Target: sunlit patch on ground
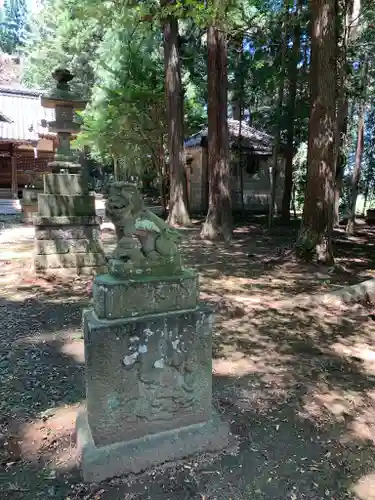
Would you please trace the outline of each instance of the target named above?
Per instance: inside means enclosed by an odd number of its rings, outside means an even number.
[[[49,498],[97,500],[187,500],[187,491],[190,499],[221,500],[349,499],[371,500],[373,489],[375,418],[375,350],[375,322],[371,318],[372,305],[364,303],[348,306],[334,299],[319,301],[311,298],[370,277],[375,268],[372,248],[366,246],[375,237],[371,232],[348,238],[341,234],[336,250],[342,265],[337,271],[298,263],[288,249],[294,233],[284,235],[285,229],[268,234],[259,224],[253,223],[236,231],[233,245],[205,244],[198,239],[199,228],[184,231],[183,253],[186,264],[200,272],[202,297],[215,308],[213,378],[215,407],[230,426],[235,445],[229,453],[212,456],[201,455],[169,466],[156,468],[138,476],[114,479],[100,485],[83,485],[75,471],[77,464],[74,441],[74,422],[78,407],[84,397],[84,363],[80,313],[91,299],[90,279],[36,279],[31,270],[32,257],[0,261],[0,313],[3,319],[0,331],[0,456],[5,468],[1,474],[6,500],[44,500]],[[106,252],[114,247],[114,229],[107,223],[102,232]],[[277,249],[286,245],[286,253]],[[5,247],[0,241],[0,254]]]
[[[357,481],[355,485],[351,488],[353,493],[355,494],[358,500],[375,500],[375,472],[364,476]]]
[[[33,422],[22,425],[19,434],[19,438],[18,442],[20,457],[25,461],[38,462],[42,455],[49,467],[66,469],[75,465],[77,459],[75,445],[75,423],[79,405],[68,406],[51,408],[43,412],[41,416]]]

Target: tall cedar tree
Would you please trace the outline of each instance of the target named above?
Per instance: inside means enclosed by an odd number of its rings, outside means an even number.
[[[209,204],[207,216],[201,232],[201,237],[205,239],[230,241],[232,233],[232,203],[230,185],[230,172],[228,136],[227,103],[228,76],[227,63],[227,39],[224,31],[215,26],[209,26],[207,32],[208,54],[208,64],[207,68],[208,80],[208,163],[209,185]]]
[[[296,248],[297,256],[307,260],[314,260],[329,265],[334,263],[332,243],[335,175],[335,150],[334,146],[336,131],[336,21],[336,0],[310,0],[310,7],[312,19],[311,42],[311,74],[310,81],[311,107],[309,125],[308,158],[307,184],[306,186],[302,225],[297,239]]]
[[[276,107],[275,120],[275,141],[273,149],[271,191],[269,201],[269,213],[268,224],[270,228],[273,221],[275,209],[277,185],[279,178],[279,158],[281,139],[281,133],[284,95],[285,79],[286,54],[287,48],[287,30],[289,14],[289,0],[284,0],[283,30],[282,28],[280,47],[280,56],[281,62],[280,67],[280,71],[278,75],[278,86]]]
[[[283,196],[281,210],[281,217],[284,222],[289,222],[290,218],[290,208],[292,196],[293,182],[293,160],[295,151],[294,142],[294,125],[296,110],[296,103],[298,72],[298,65],[300,57],[301,33],[300,16],[302,8],[302,0],[298,0],[296,8],[291,18],[293,28],[292,32],[293,42],[288,67],[288,85],[289,87],[287,109],[287,122],[285,171]]]
[[[168,138],[170,185],[169,214],[168,221],[171,226],[186,225],[190,223],[189,213],[187,207],[184,146],[183,117],[183,99],[179,50],[179,44],[178,21],[176,17],[172,15],[168,15],[164,21],[164,50],[165,72],[165,85],[167,104]],[[163,0],[162,5],[168,6],[174,4],[174,0]]]
[[[357,142],[355,160],[355,165],[352,174],[351,196],[350,203],[350,211],[349,218],[347,223],[346,230],[349,233],[353,233],[355,228],[355,222],[356,208],[358,193],[358,189],[361,176],[361,168],[364,146],[365,119],[366,101],[366,91],[368,68],[368,62],[367,57],[363,64],[361,82],[361,94],[360,98],[361,100],[359,110],[359,115],[357,137]]]
[[[361,9],[361,0],[346,0],[338,3],[340,13],[337,24],[338,34],[338,44],[337,49],[338,57],[337,72],[338,70],[337,86],[338,90],[337,97],[337,119],[336,142],[336,168],[335,191],[334,226],[338,226],[340,217],[339,211],[341,194],[345,167],[347,163],[346,145],[347,141],[348,125],[349,98],[348,91],[348,49],[350,45],[356,37],[358,32],[359,17],[359,13]]]

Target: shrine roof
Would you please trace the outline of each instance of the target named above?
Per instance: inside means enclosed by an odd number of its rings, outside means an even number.
[[[253,150],[255,154],[262,155],[272,155],[274,139],[272,136],[256,128],[249,126],[247,122],[242,121],[240,131],[240,120],[228,119],[228,128],[229,142],[231,147],[236,147],[240,142],[240,137],[242,146],[245,148]],[[208,128],[206,127],[196,134],[188,138],[185,142],[185,148],[203,147],[207,142]]]
[[[41,99],[42,91],[18,88],[14,88],[0,87],[0,142],[6,142],[32,144],[36,144],[41,136],[46,135],[50,135],[48,131],[48,122],[54,120],[54,109],[44,109],[41,104]]]

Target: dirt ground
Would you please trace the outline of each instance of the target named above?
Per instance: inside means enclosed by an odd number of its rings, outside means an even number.
[[[186,264],[200,270],[202,298],[212,304],[217,311],[214,338],[213,367],[214,405],[231,428],[231,446],[218,455],[199,455],[183,461],[156,468],[140,475],[114,479],[101,484],[83,485],[80,479],[75,448],[74,423],[77,410],[84,399],[83,343],[80,329],[81,309],[90,302],[90,285],[83,278],[68,282],[34,279],[31,269],[32,259],[30,240],[17,243],[3,239],[0,243],[0,480],[0,500],[75,499],[98,500],[169,500],[348,499],[375,500],[375,326],[372,305],[365,303],[352,306],[315,305],[295,302],[298,294],[316,294],[375,277],[374,230],[361,224],[354,238],[337,231],[335,245],[338,266],[333,270],[298,264],[290,251],[296,228],[277,227],[271,231],[265,231],[262,219],[256,220],[236,229],[234,241],[229,245],[211,244],[198,240],[199,227],[186,231],[183,247]],[[108,228],[102,233],[107,250],[113,245],[113,232]],[[11,222],[1,222],[0,236]]]

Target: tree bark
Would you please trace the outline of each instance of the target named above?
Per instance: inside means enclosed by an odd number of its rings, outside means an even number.
[[[356,150],[355,165],[352,176],[352,187],[351,191],[350,212],[349,217],[346,228],[346,233],[353,233],[355,228],[356,205],[358,194],[358,187],[360,179],[361,171],[361,166],[364,144],[364,106],[362,106],[358,123],[357,142]]]
[[[346,155],[347,130],[348,120],[348,103],[347,80],[348,76],[347,57],[348,48],[352,38],[356,36],[358,22],[357,15],[357,11],[360,7],[360,0],[347,0],[338,3],[338,8],[341,9],[337,24],[337,70],[338,74],[337,79],[337,120],[335,160],[336,168],[335,191],[334,222],[334,226],[338,226],[340,221],[339,208],[345,167],[347,162]]]
[[[355,161],[355,166],[352,175],[351,197],[350,202],[350,213],[346,228],[346,233],[353,233],[355,228],[356,205],[358,194],[358,189],[361,173],[361,167],[364,145],[364,127],[366,96],[366,90],[368,67],[368,61],[366,60],[363,67],[362,82],[362,93],[358,123],[357,142]]]
[[[185,158],[183,141],[184,137],[183,128],[183,99],[179,50],[178,19],[172,15],[168,15],[164,22],[164,51],[165,73],[165,87],[167,103],[168,137],[170,187],[169,210],[168,223],[173,226],[186,225],[190,223],[190,219],[187,207],[186,192],[185,167]],[[162,5],[174,4],[174,0],[163,0]]]
[[[346,164],[346,152],[345,152],[347,136],[348,112],[348,98],[346,94],[346,90],[344,90],[345,99],[342,103],[341,98],[339,94],[339,102],[338,110],[337,127],[338,133],[336,137],[339,146],[338,146],[336,154],[336,164],[335,187],[334,225],[335,227],[339,226],[340,218],[339,214],[340,202],[344,172]]]
[[[215,26],[210,26],[207,33],[208,49],[208,164],[209,186],[209,206],[207,216],[201,232],[201,238],[215,240],[221,239],[226,241],[230,240],[232,233],[232,204],[230,180],[229,148],[228,139],[227,104],[228,75],[227,70],[227,41],[225,33]]]
[[[310,88],[311,96],[311,107],[309,125],[308,160],[307,182],[305,196],[302,225],[296,243],[296,252],[297,256],[307,261],[314,260],[329,265],[334,263],[332,244],[334,197],[335,173],[335,162],[336,108],[336,15],[336,0],[309,0],[312,17],[311,66]]]
[[[292,195],[293,181],[293,169],[294,147],[294,125],[296,105],[297,84],[298,74],[298,66],[300,53],[301,29],[299,17],[301,8],[301,0],[299,0],[293,18],[294,25],[293,30],[293,43],[292,52],[289,65],[289,85],[288,108],[286,157],[285,166],[284,186],[281,211],[281,217],[283,222],[290,222],[290,208]]]
[[[348,64],[347,57],[349,45],[358,36],[361,5],[361,0],[346,0],[338,4],[341,6],[341,14],[340,19],[343,24],[342,28],[338,30],[338,42],[337,46],[338,58],[338,76],[337,80],[338,94],[337,100],[338,106],[336,144],[336,155],[335,157],[336,165],[335,206],[334,211],[334,226],[340,225],[340,201],[345,168],[347,162],[346,147],[348,127],[348,113],[349,109],[348,102]],[[341,46],[340,42],[341,37]]]
[[[284,6],[285,10],[284,19],[284,28],[282,33],[282,37],[280,51],[281,67],[279,77],[278,94],[276,107],[275,128],[275,135],[274,137],[275,141],[273,149],[272,171],[271,176],[271,189],[269,205],[269,211],[268,226],[271,227],[273,222],[275,206],[277,183],[279,176],[279,157],[281,138],[281,123],[285,81],[285,67],[287,43],[287,23],[288,17],[289,1],[285,0]]]

